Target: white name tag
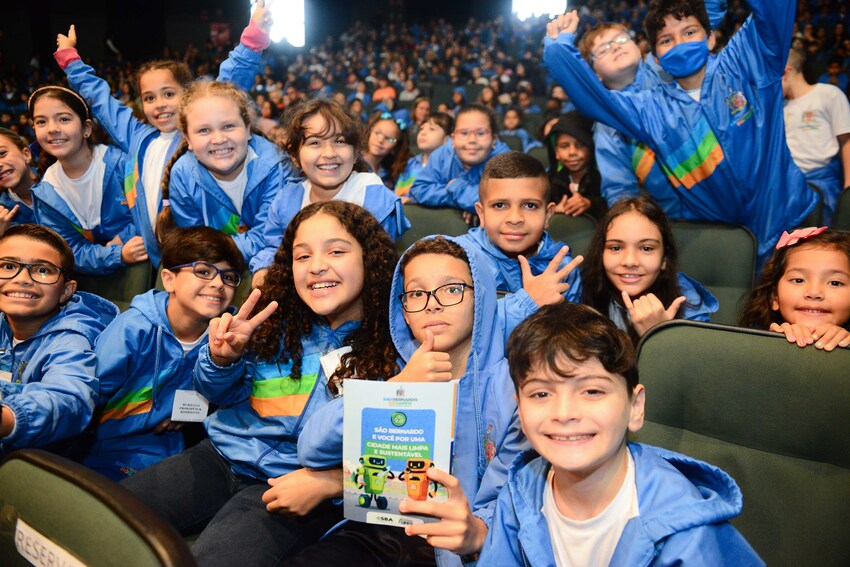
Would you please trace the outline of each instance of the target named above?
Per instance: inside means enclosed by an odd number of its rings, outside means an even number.
[[[86,567],[86,565],[70,553],[30,526],[19,518],[16,523],[15,538],[15,545],[18,553],[33,565],[41,567],[53,566],[74,567]]]
[[[197,392],[193,390],[176,390],[175,395],[171,418],[172,421],[183,422],[202,422],[206,417],[208,413],[209,404],[207,399]]]
[[[340,364],[341,356],[352,351],[351,346],[344,346],[329,352],[320,357],[320,361],[327,381],[337,370]]]
[[[11,372],[3,370],[0,370],[0,381],[12,382],[12,376]]]

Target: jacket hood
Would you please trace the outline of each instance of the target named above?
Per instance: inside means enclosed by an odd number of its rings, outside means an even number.
[[[501,341],[490,340],[495,333],[501,336],[501,332],[496,327],[496,282],[481,252],[457,238],[444,237],[448,240],[462,247],[468,257],[474,289],[474,317],[470,355],[467,364],[467,374],[474,369],[482,369],[504,357],[504,346]],[[421,343],[415,339],[405,320],[401,303],[398,297],[404,290],[400,261],[396,267],[392,283],[390,313],[390,330],[393,341],[402,359],[406,363]],[[437,238],[433,235],[422,240]],[[403,259],[407,252],[402,255]]]
[[[92,344],[97,337],[105,328],[120,312],[117,306],[107,300],[96,295],[85,292],[75,292],[65,305],[61,307],[59,313],[46,322],[30,339],[33,339],[57,332],[72,331],[87,337]]]

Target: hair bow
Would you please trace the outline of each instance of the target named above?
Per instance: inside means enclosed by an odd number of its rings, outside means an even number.
[[[828,227],[823,226],[821,227],[812,227],[797,229],[790,233],[784,231],[776,245],[777,250],[787,246],[793,245],[801,241],[818,235],[826,231]]]
[[[400,118],[396,118],[394,115],[389,112],[382,112],[379,119],[386,120],[392,120],[396,122],[401,131],[405,131],[407,127],[407,122]]]

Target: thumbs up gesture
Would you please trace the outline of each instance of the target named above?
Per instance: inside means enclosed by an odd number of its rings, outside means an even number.
[[[642,335],[653,326],[662,322],[674,319],[682,303],[686,301],[686,296],[680,296],[673,300],[670,306],[666,310],[658,298],[654,294],[650,293],[640,297],[632,301],[627,291],[623,291],[622,294],[624,304],[630,315],[631,321],[639,335]]]
[[[75,26],[71,25],[68,32],[67,36],[63,34],[57,34],[57,49],[73,48],[76,47],[77,41]]]
[[[433,334],[429,329],[425,329],[425,338],[421,345],[414,353],[403,370],[389,381],[410,382],[446,382],[452,380],[452,364],[448,353],[435,350],[435,339]]]

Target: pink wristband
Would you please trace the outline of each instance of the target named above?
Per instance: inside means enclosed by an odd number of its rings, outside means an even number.
[[[63,70],[74,61],[82,60],[76,49],[77,48],[70,47],[68,48],[59,49],[53,54],[56,61]]]
[[[270,42],[269,34],[260,29],[258,25],[252,19],[243,32],[240,39],[241,43],[256,52],[260,52],[268,47]]]

